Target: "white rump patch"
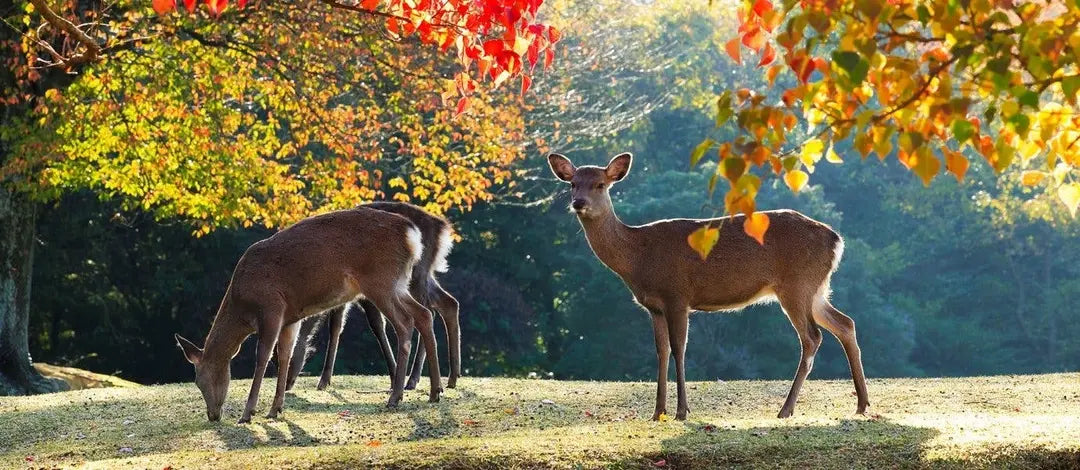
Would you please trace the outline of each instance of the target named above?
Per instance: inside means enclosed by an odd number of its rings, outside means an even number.
[[[451,227],[447,224],[440,234],[437,242],[435,258],[432,266],[435,272],[445,273],[450,269],[447,261],[447,257],[452,248],[453,244],[452,231]]]
[[[837,269],[842,258],[845,246],[843,238],[840,237],[835,246],[831,269],[825,280],[819,288],[815,295],[813,307],[815,311],[819,311],[827,301],[831,294],[831,276]]]
[[[406,268],[402,273],[395,286],[395,290],[398,295],[408,295],[412,268],[419,261],[422,256],[423,252],[422,236],[418,228],[411,223],[406,233],[406,242],[411,256]]]

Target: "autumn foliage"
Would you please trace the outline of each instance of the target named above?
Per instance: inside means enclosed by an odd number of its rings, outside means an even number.
[[[980,160],[997,172],[1020,171],[1024,185],[1043,189],[1056,197],[1075,218],[1080,200],[1080,118],[1076,107],[1080,81],[1080,8],[1073,2],[963,0],[946,2],[915,0],[797,1],[744,0],[738,10],[738,34],[724,45],[734,62],[752,61],[760,68],[771,90],[738,89],[718,96],[716,121],[718,128],[733,120],[740,132],[735,140],[722,142],[708,138],[691,154],[693,164],[715,149],[719,165],[709,192],[721,176],[731,183],[724,199],[727,212],[755,214],[754,198],[762,182],[754,167],[782,179],[795,193],[803,188],[821,159],[837,164],[845,158],[835,150],[839,143],[850,144],[861,157],[895,158],[927,184],[944,171],[962,182],[972,160]],[[767,224],[747,219],[746,232],[760,240]]]

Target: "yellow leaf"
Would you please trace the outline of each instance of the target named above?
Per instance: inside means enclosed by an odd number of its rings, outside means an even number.
[[[843,163],[843,161],[839,155],[835,152],[834,147],[831,143],[825,157],[828,162],[836,164]]]
[[[1058,188],[1058,195],[1061,200],[1069,210],[1072,217],[1075,218],[1080,200],[1080,183],[1074,183],[1064,184]]]
[[[800,159],[807,169],[812,172],[814,164],[822,158],[822,154],[824,150],[824,143],[819,139],[815,138],[805,142],[800,155]]]
[[[1043,181],[1046,177],[1046,173],[1039,171],[1024,171],[1021,178],[1022,184],[1026,186],[1033,186],[1037,185]]]
[[[769,219],[766,214],[759,212],[755,212],[746,217],[744,224],[744,232],[756,240],[759,244],[764,245],[764,237],[769,225]]]
[[[691,248],[695,250],[704,261],[717,242],[719,237],[719,229],[705,225],[692,232],[686,239]]]
[[[923,147],[909,158],[914,161],[911,169],[921,178],[925,186],[929,186],[932,180],[940,170],[940,161],[930,151],[927,147]]]
[[[658,421],[663,422],[665,422],[669,420],[669,418],[667,414],[665,413],[661,413],[658,417]]]
[[[805,186],[809,179],[809,175],[807,173],[797,169],[794,169],[787,172],[784,177],[784,181],[793,192],[797,193]]]

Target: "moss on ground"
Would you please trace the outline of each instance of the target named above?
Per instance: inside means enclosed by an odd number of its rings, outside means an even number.
[[[790,384],[786,381],[695,382],[690,384],[690,421],[650,422],[655,384],[626,382],[585,382],[466,377],[437,404],[427,404],[425,390],[409,391],[399,410],[384,409],[388,378],[337,376],[331,389],[316,392],[314,378],[300,379],[280,420],[256,417],[250,425],[236,425],[249,381],[233,381],[223,423],[207,423],[202,398],[192,383],[124,389],[95,389],[40,396],[0,398],[0,468],[50,467],[137,468],[404,468],[425,467],[458,468],[670,468],[730,466],[744,468],[1062,467],[1080,468],[1080,374],[932,379],[870,380],[871,415],[854,416],[855,398],[849,381],[808,381],[793,419],[774,418]],[[273,380],[265,382],[260,407],[264,412],[274,391]],[[669,405],[674,408],[673,386]]]

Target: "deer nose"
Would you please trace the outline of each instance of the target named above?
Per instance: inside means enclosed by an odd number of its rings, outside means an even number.
[[[581,210],[585,207],[586,203],[584,199],[573,199],[571,206],[575,211],[579,211]]]

